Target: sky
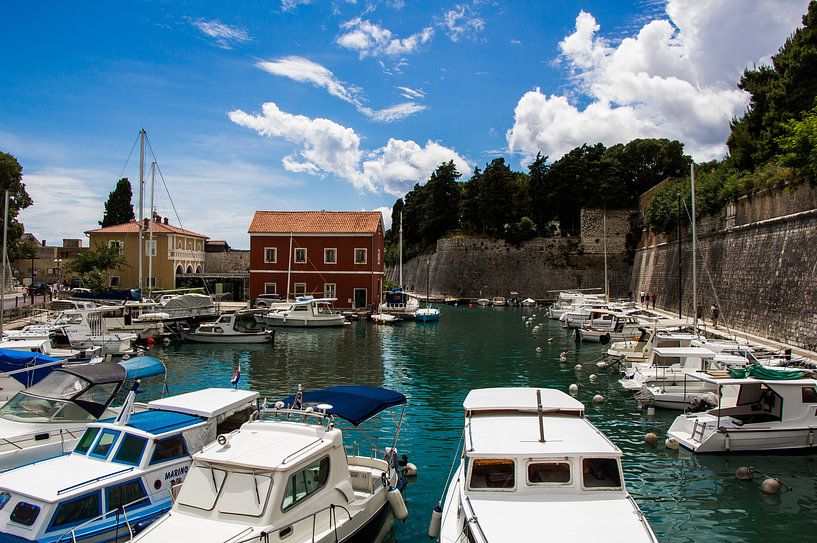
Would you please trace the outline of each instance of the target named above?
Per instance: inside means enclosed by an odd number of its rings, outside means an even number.
[[[392,204],[444,162],[453,160],[464,179],[493,159],[501,156],[515,169],[523,171],[539,151],[553,161],[583,143],[611,145],[649,137],[679,139],[697,162],[724,157],[730,119],[745,112],[750,97],[736,87],[744,68],[766,63],[801,22],[809,0],[529,0],[525,1],[287,0],[244,2],[153,1],[111,2],[31,2],[6,3],[0,41],[0,151],[13,154],[24,167],[24,183],[35,204],[19,214],[27,230],[53,246],[99,226],[106,198],[121,176],[131,179],[138,215],[139,129],[147,131],[145,216],[151,207],[174,223],[240,249],[249,247],[247,229],[255,210],[381,210],[388,229]]]

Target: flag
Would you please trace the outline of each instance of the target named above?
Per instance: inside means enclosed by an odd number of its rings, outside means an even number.
[[[237,364],[235,371],[230,381],[233,386],[236,387],[240,379],[241,371],[240,360]]]

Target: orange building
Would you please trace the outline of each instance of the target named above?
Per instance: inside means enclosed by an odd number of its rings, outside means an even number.
[[[250,294],[252,299],[262,293],[275,293],[286,299],[304,295],[337,298],[336,308],[361,308],[374,307],[379,301],[384,273],[384,229],[380,212],[344,212],[310,211],[299,212],[257,211],[249,227],[250,243]]]

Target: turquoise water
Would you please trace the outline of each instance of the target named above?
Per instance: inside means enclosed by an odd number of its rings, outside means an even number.
[[[462,402],[469,389],[494,386],[545,386],[566,390],[571,382],[581,385],[577,397],[588,406],[588,417],[624,451],[624,466],[628,488],[647,516],[659,539],[665,542],[718,541],[722,542],[817,541],[817,455],[783,456],[696,456],[643,444],[643,436],[652,430],[662,440],[675,415],[660,412],[652,418],[643,414],[629,394],[618,388],[616,375],[601,373],[594,364],[602,358],[601,346],[567,341],[557,323],[545,319],[543,309],[443,307],[442,319],[436,323],[405,322],[391,327],[358,322],[340,329],[312,330],[278,330],[274,345],[243,346],[206,346],[186,344],[154,348],[154,354],[167,362],[171,394],[209,386],[228,386],[238,359],[243,360],[240,387],[255,389],[271,400],[291,394],[300,383],[307,389],[343,384],[383,386],[401,391],[409,398],[398,449],[419,467],[419,475],[405,491],[411,516],[393,531],[394,542],[428,542],[426,532],[431,511],[443,492],[462,432]],[[761,478],[748,482],[735,480],[734,471],[743,464],[780,479],[792,489],[772,498],[760,494]],[[399,410],[372,421],[366,429],[367,435],[382,438],[393,430]],[[534,315],[545,326],[534,336],[521,317]],[[559,354],[565,344],[570,348],[568,364],[559,364]],[[607,401],[597,406],[589,401],[596,394],[603,394]],[[158,395],[159,386],[148,384],[146,396]],[[590,373],[600,373],[596,382],[590,383]],[[574,369],[576,363],[584,365],[580,373]],[[361,434],[346,437],[363,441]]]

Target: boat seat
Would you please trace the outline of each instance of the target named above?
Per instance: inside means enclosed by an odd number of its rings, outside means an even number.
[[[360,466],[351,465],[348,467],[353,490],[358,491],[365,492],[370,494],[373,493],[373,482],[372,471],[368,468]]]

